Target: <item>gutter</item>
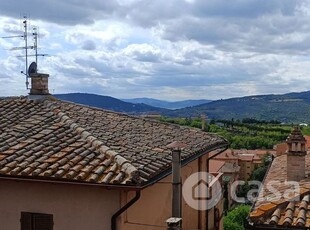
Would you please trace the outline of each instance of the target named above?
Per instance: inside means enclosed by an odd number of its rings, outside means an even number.
[[[112,216],[111,221],[111,230],[116,230],[116,222],[118,217],[129,208],[136,202],[138,201],[141,195],[141,191],[139,189],[136,193],[135,197],[126,204],[121,208]],[[221,153],[228,149],[228,143],[227,145],[226,143],[221,146],[215,146],[207,151],[197,155],[195,155],[195,157],[188,159],[184,160],[186,161],[181,162],[181,166],[182,168],[185,164],[186,165],[192,161],[196,160],[197,158],[200,159],[200,157],[220,147],[224,147],[224,149],[210,158],[211,159]],[[150,183],[145,184],[142,188],[143,189],[149,186],[154,184],[163,178],[170,174],[172,169],[169,169],[159,175],[157,175],[155,179]],[[208,166],[207,164],[207,168],[209,168]]]
[[[226,147],[217,153],[212,156],[207,158],[206,167],[206,172],[209,173],[209,166],[210,160],[217,156],[228,149],[228,146],[226,146]],[[209,220],[208,216],[209,212],[209,209],[207,209],[205,213],[206,225],[207,228],[209,225]]]
[[[140,191],[136,191],[136,194],[134,198],[132,199],[126,204],[122,207],[112,216],[111,221],[111,230],[115,230],[117,229],[116,226],[117,218],[130,207],[136,202],[138,201],[141,195],[141,192]]]
[[[92,186],[104,188],[108,190],[126,190],[135,191],[140,190],[140,187],[138,187],[134,185],[128,185],[106,184],[90,183],[90,182],[62,180],[60,179],[56,180],[56,179],[51,180],[50,178],[46,178],[42,177],[43,178],[28,176],[16,176],[0,175],[0,180],[9,180],[19,182],[17,181],[30,182],[46,183],[55,184],[60,184],[73,185]]]
[[[129,208],[136,202],[138,201],[141,195],[141,191],[139,189],[136,193],[135,197],[132,199],[115,213],[112,217],[111,220],[111,230],[116,230],[116,222],[118,217]],[[172,169],[169,169],[162,173],[155,178],[151,183],[145,184],[142,188],[142,189],[154,184],[158,181],[170,174]],[[186,165],[192,161],[196,160],[198,158],[199,160],[201,156],[206,154],[214,150],[219,148],[219,146],[215,146],[215,147],[192,158],[188,160],[181,162],[181,167],[185,165]],[[211,157],[210,159],[216,156],[229,148],[227,144],[224,144],[223,147],[226,147],[218,153]]]

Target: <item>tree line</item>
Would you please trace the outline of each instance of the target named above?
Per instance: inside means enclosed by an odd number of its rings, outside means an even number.
[[[285,141],[292,129],[292,125],[281,125],[279,121],[260,121],[250,118],[239,120],[230,119],[232,120],[211,120],[205,124],[204,131],[216,133],[222,136],[228,140],[231,144],[230,148],[237,149],[272,149],[274,145],[280,142]],[[160,120],[166,122],[187,126],[198,128],[202,128],[202,120],[199,118],[179,118],[161,117]]]

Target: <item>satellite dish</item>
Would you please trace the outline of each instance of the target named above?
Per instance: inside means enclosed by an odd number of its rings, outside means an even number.
[[[29,67],[28,70],[28,74],[29,76],[34,73],[37,73],[37,66],[36,62],[32,62]]]

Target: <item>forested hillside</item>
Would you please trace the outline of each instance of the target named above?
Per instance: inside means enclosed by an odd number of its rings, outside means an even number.
[[[208,117],[212,119],[226,119],[224,120],[236,119],[253,118],[259,120],[278,120],[282,122],[289,123],[293,122],[296,123],[306,123],[310,122],[310,91],[297,93],[292,93],[281,95],[270,95],[252,96],[214,101],[209,103],[187,108],[171,111],[165,111],[163,115],[177,117],[200,117],[201,114],[207,114]]]
[[[167,109],[153,107],[145,104],[135,104],[127,102],[122,101],[118,99],[112,97],[92,94],[82,93],[72,93],[68,94],[60,94],[52,95],[59,99],[69,101],[76,103],[87,105],[95,107],[101,108],[118,112],[122,112],[131,114],[135,114],[148,113],[155,112],[160,113],[166,110]]]

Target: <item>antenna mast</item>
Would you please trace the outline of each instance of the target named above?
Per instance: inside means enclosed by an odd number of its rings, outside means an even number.
[[[37,27],[33,27],[32,36],[33,36],[34,44],[33,46],[28,46],[28,31],[27,16],[24,16],[23,19],[23,24],[24,30],[23,35],[10,36],[2,37],[3,38],[13,38],[20,37],[24,38],[25,46],[23,47],[14,47],[10,50],[20,50],[25,49],[25,56],[16,56],[19,57],[25,57],[25,71],[22,71],[20,72],[26,76],[26,88],[29,89],[29,79],[30,77],[28,71],[28,57],[33,56],[35,56],[35,61],[37,64],[38,60],[38,56],[47,56],[47,54],[38,54],[37,50],[38,46],[38,31]],[[28,53],[28,49],[33,49],[35,50],[35,54],[33,55],[29,55]],[[37,73],[37,69],[35,69],[35,73]]]
[[[27,18],[28,17],[24,16],[24,22],[23,20],[24,28],[24,32],[25,48],[25,73],[24,73],[26,76],[26,88],[29,89],[29,77],[27,73],[28,63],[28,35]],[[23,73],[22,71],[21,73]]]
[[[23,35],[9,36],[1,37],[4,38],[13,38],[20,37],[24,38],[25,46],[23,47],[14,47],[10,50],[20,50],[25,49],[25,71],[22,71],[20,72],[26,76],[26,88],[29,89],[29,81],[28,79],[29,77],[27,73],[28,63],[28,49],[32,49],[35,47],[33,46],[28,46],[28,29],[27,20],[27,16],[24,16],[23,19],[23,24],[24,30]],[[20,55],[19,57],[21,57]]]
[[[37,50],[38,44],[38,38],[37,27],[33,27],[33,33],[32,33],[34,40],[35,56],[35,61],[38,65],[38,54]]]

